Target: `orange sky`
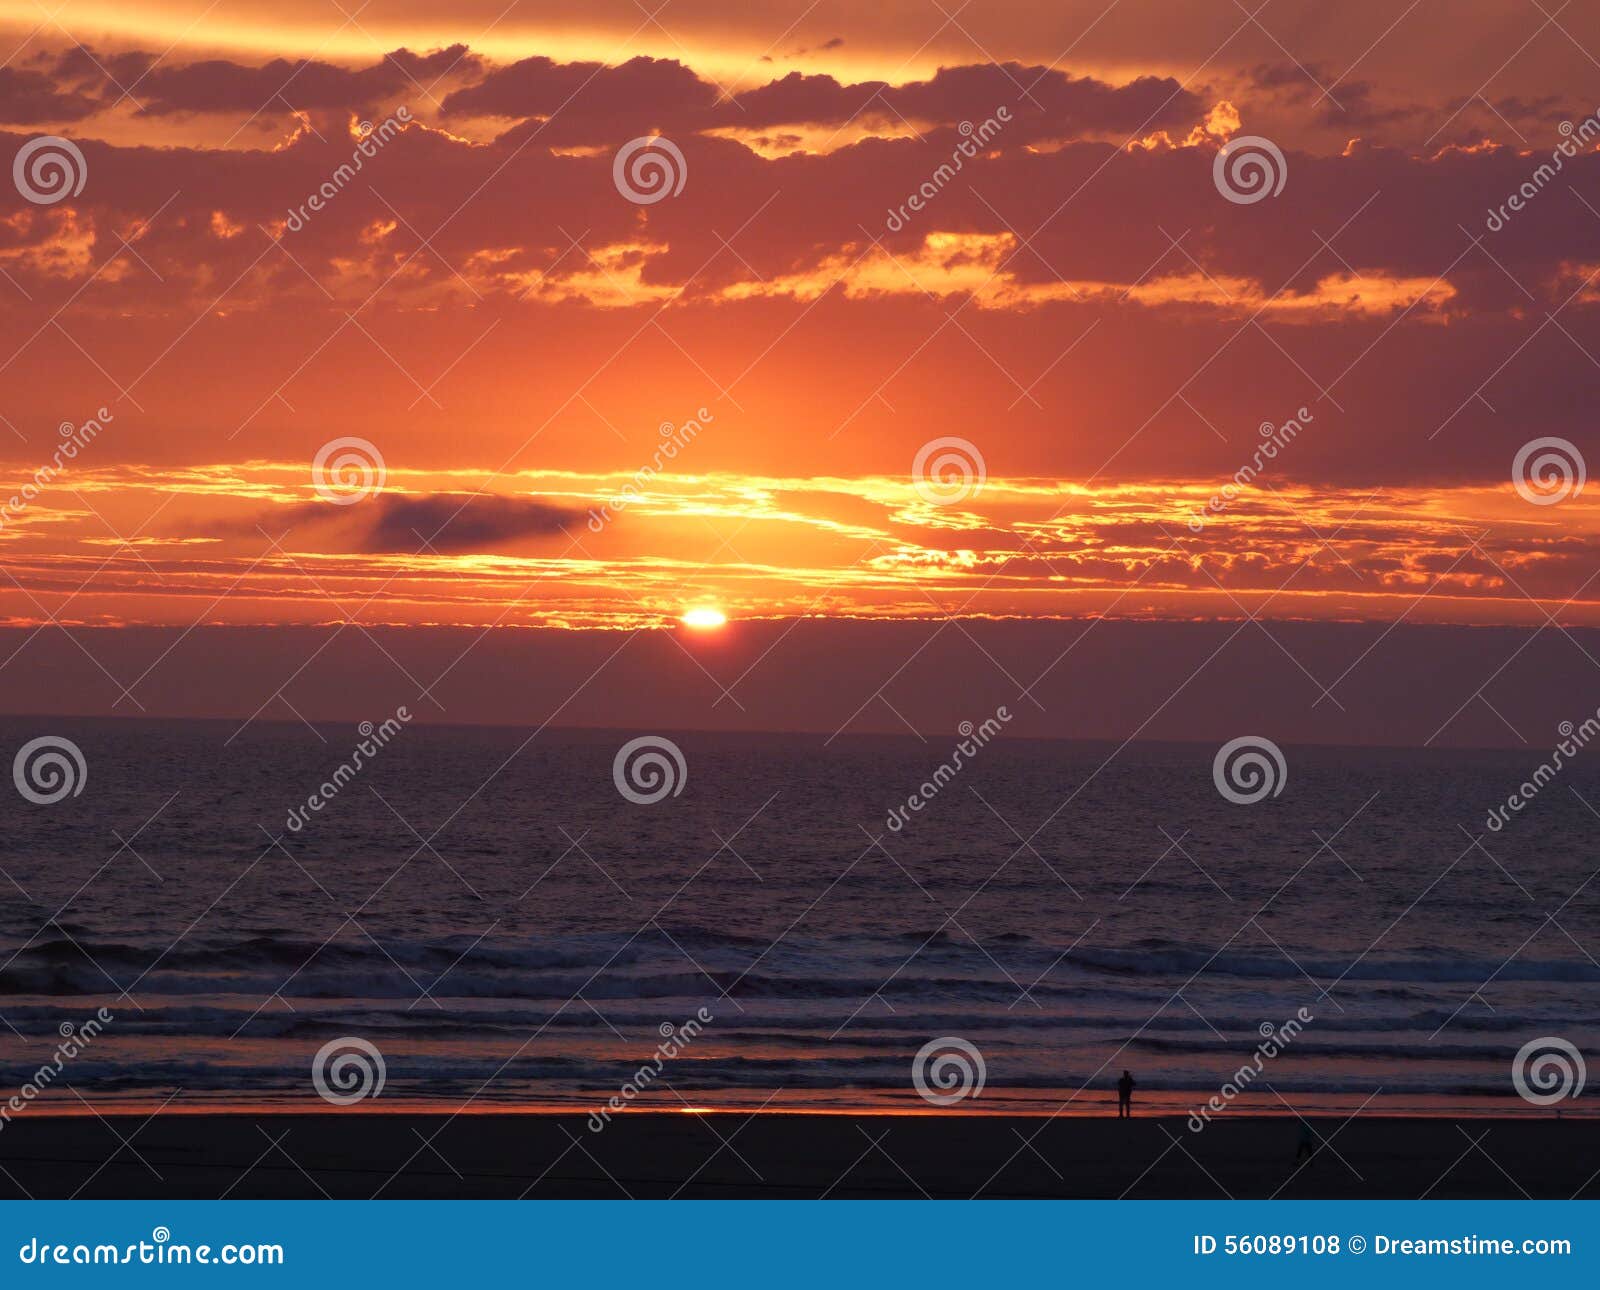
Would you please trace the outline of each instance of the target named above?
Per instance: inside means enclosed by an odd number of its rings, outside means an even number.
[[[0,141],[15,163],[41,135],[71,140],[82,191],[32,194],[15,174],[0,201],[0,615],[6,623],[657,626],[709,604],[736,618],[1282,618],[1487,624],[1600,623],[1597,492],[1549,485],[1594,456],[1593,372],[1600,367],[1600,125],[1592,122],[1600,16],[1488,5],[1274,5],[1253,22],[1236,6],[991,4],[942,15],[924,5],[674,5],[654,20],[633,4],[482,6],[183,3],[0,5]],[[1282,190],[1246,203],[1223,192],[1218,149],[1248,135],[1273,141]],[[674,192],[629,194],[618,153],[659,132]],[[354,494],[318,454],[349,440],[372,476]]]

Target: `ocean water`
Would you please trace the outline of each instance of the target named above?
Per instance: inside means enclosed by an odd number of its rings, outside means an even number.
[[[334,1094],[350,1079],[364,1108],[577,1109],[605,1106],[930,1110],[913,1073],[964,1077],[963,1112],[1105,1113],[1122,1069],[1134,1073],[1139,1104],[1187,1110],[1213,1095],[1278,1026],[1280,1041],[1234,1105],[1269,1112],[1351,1109],[1548,1114],[1517,1095],[1512,1066],[1525,1043],[1553,1037],[1600,1061],[1600,855],[1600,754],[1585,754],[1496,833],[1485,817],[1534,772],[1545,751],[1457,753],[1288,747],[1281,793],[1243,806],[1218,793],[1211,745],[1109,745],[993,739],[895,831],[885,821],[949,758],[955,739],[667,734],[684,758],[681,792],[646,805],[626,800],[612,774],[619,747],[645,732],[532,732],[406,725],[295,831],[288,821],[361,741],[355,727],[216,723],[4,719],[4,761],[40,734],[71,739],[88,769],[79,795],[36,806],[5,783],[0,794],[0,1084],[60,1113],[125,1106],[327,1108],[312,1074],[326,1046],[357,1038],[356,1065],[325,1067]],[[106,1019],[55,1068],[63,1031]],[[919,1059],[938,1040],[961,1065]]]

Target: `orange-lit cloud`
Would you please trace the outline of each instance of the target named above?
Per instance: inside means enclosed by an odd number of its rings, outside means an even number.
[[[909,477],[795,478],[676,473],[653,476],[525,472],[495,480],[489,472],[389,472],[385,491],[343,506],[324,499],[300,465],[258,463],[176,472],[83,471],[52,502],[10,517],[0,536],[14,583],[0,591],[8,619],[183,624],[204,604],[207,622],[604,626],[666,625],[697,597],[742,619],[815,615],[904,618],[1041,616],[1234,617],[1270,608],[1280,618],[1484,623],[1537,621],[1547,610],[1572,623],[1600,623],[1600,596],[1586,586],[1600,554],[1600,506],[1580,496],[1553,510],[1531,506],[1509,488],[1348,492],[1252,484],[1216,503],[1223,480],[1096,488],[1045,480],[988,478],[978,494],[938,506]]]
[[[71,136],[88,169],[83,191],[53,205],[0,193],[0,452],[5,496],[19,495],[73,425],[106,408],[106,429],[0,525],[0,606],[9,622],[661,626],[702,602],[740,619],[1132,616],[1498,623],[1595,620],[1593,494],[1545,509],[1517,497],[1509,473],[1521,444],[1555,434],[1600,457],[1583,390],[1600,348],[1600,155],[1581,129],[1559,175],[1498,228],[1485,222],[1547,157],[1564,100],[1501,97],[1488,123],[1434,88],[1330,71],[1331,97],[1274,56],[1176,75],[1164,56],[1066,65],[1020,20],[1001,55],[887,66],[881,30],[800,33],[775,52],[701,33],[678,49],[603,47],[616,14],[562,40],[470,40],[395,19],[406,43],[307,42],[310,12],[295,4],[277,24],[261,11],[162,53],[104,10],[96,46],[45,32],[0,81],[0,142],[13,153],[45,129]],[[1229,201],[1212,170],[1225,139],[1280,126],[1288,183],[1263,203]],[[308,467],[326,443],[370,439],[388,463],[384,490],[348,507],[318,494]],[[955,435],[987,458],[984,489],[948,506],[929,502],[910,474],[922,446]],[[619,146],[658,131],[670,134],[687,173],[668,201],[631,201],[612,170]],[[1313,426],[1243,486],[1229,483],[1285,417]],[[158,5],[157,38],[195,16]]]

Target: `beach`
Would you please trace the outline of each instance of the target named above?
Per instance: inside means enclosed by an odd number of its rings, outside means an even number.
[[[0,1132],[0,1195],[16,1198],[647,1198],[1349,1198],[1593,1198],[1600,1195],[1600,1119],[1482,1119],[1358,1117],[1310,1121],[1324,1145],[1309,1162],[1295,1160],[1301,1125],[1292,1117],[1226,1117],[1192,1134],[1182,1118],[1055,1118],[931,1114],[889,1115],[626,1113],[595,1134],[582,1116],[531,1114],[400,1115],[369,1113],[290,1115],[23,1116]]]
[[[1069,826],[1036,857],[1017,851],[984,805],[1022,812],[1064,783],[1088,781],[1109,750],[1089,745],[994,746],[970,772],[971,793],[943,792],[880,851],[857,828],[923,778],[926,757],[918,741],[682,737],[697,777],[668,814],[620,814],[611,773],[615,735],[564,732],[526,748],[527,783],[491,778],[521,742],[517,731],[413,729],[370,769],[371,793],[346,792],[274,845],[239,803],[299,802],[324,773],[299,732],[255,729],[226,750],[205,723],[143,723],[138,744],[109,722],[71,728],[106,777],[133,787],[58,824],[42,814],[16,817],[6,867],[29,897],[0,904],[0,1086],[16,1093],[0,1137],[0,1186],[19,1196],[1024,1196],[1057,1197],[1573,1196],[1600,1167],[1595,1119],[1580,1119],[1585,1056],[1600,1050],[1600,979],[1586,801],[1600,801],[1600,779],[1573,774],[1585,797],[1545,795],[1542,833],[1497,838],[1494,852],[1526,889],[1443,835],[1522,772],[1507,754],[1296,752],[1296,795],[1270,806],[1264,838],[1215,791],[1208,757],[1183,746],[1141,746],[1089,785]],[[1157,781],[1186,829],[1183,862],[1147,821],[1143,786]],[[391,814],[386,800],[451,825],[427,853]],[[106,864],[104,839],[154,816],[131,856]],[[1134,1082],[1134,1121],[1116,1122],[1114,1089],[1125,1070]],[[1330,1143],[1298,1167],[1299,1115]],[[1315,849],[1343,821],[1337,860]]]

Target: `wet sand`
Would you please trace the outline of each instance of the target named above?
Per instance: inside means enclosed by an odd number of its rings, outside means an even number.
[[[15,1197],[186,1198],[646,1198],[969,1197],[1020,1198],[1600,1198],[1600,1118],[1473,1119],[1361,1117],[1311,1121],[1326,1143],[1309,1163],[1295,1161],[1299,1122],[1278,1116],[1222,1119],[1194,1135],[1179,1117],[1038,1119],[961,1115],[624,1114],[596,1135],[581,1116],[530,1114],[399,1115],[366,1113],[296,1114],[19,1117],[0,1131],[0,1195]]]

